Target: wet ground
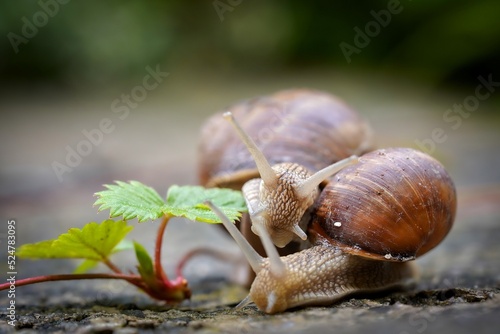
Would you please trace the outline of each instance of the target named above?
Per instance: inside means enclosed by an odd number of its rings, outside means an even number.
[[[0,296],[0,332],[147,333],[151,332],[206,333],[300,332],[441,333],[496,333],[500,327],[500,195],[500,120],[495,99],[482,101],[477,109],[459,123],[444,122],[443,114],[456,103],[463,103],[474,91],[439,91],[391,78],[365,77],[342,73],[304,73],[282,78],[214,78],[200,75],[195,82],[185,74],[172,72],[165,81],[123,119],[111,109],[111,101],[134,88],[133,84],[119,92],[103,92],[99,95],[70,97],[51,90],[31,95],[12,94],[0,102],[0,108],[5,116],[0,135],[2,219],[15,218],[17,223],[16,237],[17,245],[52,238],[72,227],[80,227],[88,221],[106,219],[106,213],[97,214],[92,205],[95,199],[92,195],[114,180],[138,180],[152,186],[162,195],[171,184],[196,184],[196,148],[199,127],[206,117],[234,101],[291,87],[312,87],[338,94],[369,120],[375,130],[378,146],[416,146],[416,141],[428,143],[435,128],[441,128],[447,139],[434,141],[433,155],[444,164],[456,182],[459,201],[456,222],[450,234],[440,246],[417,261],[422,278],[412,291],[349,299],[327,307],[312,307],[290,311],[276,315],[267,315],[250,306],[238,311],[233,308],[247,293],[237,282],[243,275],[243,267],[205,257],[196,258],[186,267],[185,274],[192,286],[193,299],[176,306],[165,306],[150,299],[125,283],[93,281],[47,283],[16,288],[16,328],[7,325],[5,308],[9,300],[5,291]],[[237,247],[214,226],[194,223],[178,219],[168,225],[163,256],[169,274],[183,254],[195,247],[208,246],[239,256]],[[68,146],[73,149],[85,138],[81,131],[96,129],[103,118],[110,118],[115,126],[72,171],[64,174],[61,183],[52,167],[54,161],[64,163]],[[29,261],[17,260],[18,278],[45,274],[70,272],[77,264],[72,261]],[[152,250],[157,223],[131,223],[136,227],[130,236]],[[115,262],[120,267],[132,269],[135,261],[132,253],[117,255]],[[5,234],[2,234],[0,257],[6,259]],[[7,265],[5,259],[0,264],[1,273],[7,273]]]

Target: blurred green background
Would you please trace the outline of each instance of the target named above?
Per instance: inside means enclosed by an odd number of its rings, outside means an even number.
[[[67,1],[45,0],[43,1],[3,1],[0,5],[0,35],[7,36],[9,32],[22,36],[23,16],[33,23],[35,19],[43,25],[43,16],[33,18],[43,6],[54,9],[54,3],[58,4],[57,13],[49,17],[47,23],[39,28],[36,36],[19,45],[17,54],[8,38],[2,38],[0,43],[0,83],[4,92],[14,88],[24,89],[26,85],[52,85],[69,90],[116,88],[141,77],[147,64],[162,64],[171,71],[186,71],[194,75],[201,72],[220,77],[228,73],[239,73],[250,76],[270,76],[299,70],[328,68],[399,75],[407,79],[420,81],[431,87],[476,85],[479,74],[499,73],[500,45],[500,2],[493,0],[472,1],[434,0],[410,1],[358,1],[354,3],[327,1],[306,2],[295,0],[274,2],[233,0],[159,1]],[[358,53],[353,54],[349,64],[339,46],[342,42],[354,45],[355,27],[364,30],[367,23],[374,20],[372,11],[386,10],[392,2],[398,9],[398,13],[391,15],[390,22]]]

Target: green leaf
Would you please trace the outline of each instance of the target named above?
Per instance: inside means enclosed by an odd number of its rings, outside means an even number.
[[[123,216],[125,220],[137,218],[139,222],[157,219],[164,215],[183,217],[194,220],[211,223],[220,223],[219,219],[203,202],[209,199],[216,205],[232,220],[238,219],[247,209],[241,192],[229,189],[212,188],[206,189],[200,186],[171,186],[168,192],[166,203],[161,198],[155,190],[137,181],[131,181],[127,183],[120,181],[116,181],[116,185],[104,185],[108,189],[95,194],[99,197],[94,204],[99,206],[99,211],[109,209],[111,217]]]
[[[154,280],[155,273],[154,272],[153,262],[151,258],[144,247],[140,244],[136,242],[133,243],[137,259],[139,263],[138,270],[142,278],[146,281]]]
[[[85,273],[97,266],[99,263],[99,261],[91,260],[87,259],[87,260],[82,261],[78,267],[73,271],[74,274],[78,274]],[[133,249],[134,245],[132,241],[131,240],[123,239],[113,248],[112,252],[113,254],[121,251]]]
[[[82,261],[78,267],[72,272],[75,274],[80,274],[85,273],[97,266],[99,263],[98,261],[92,260],[87,260],[89,259]]]
[[[20,247],[17,253],[19,257],[35,259],[46,258],[78,258],[96,261],[102,261],[108,258],[108,256],[115,252],[115,248],[133,228],[124,221],[105,220],[100,224],[93,222],[85,225],[82,229],[76,228],[71,228],[67,233],[60,235],[57,239],[44,241],[32,244],[27,244]]]
[[[24,244],[17,250],[16,255],[22,258],[30,258],[34,259],[39,258],[39,259],[44,258],[56,258],[55,254],[52,249],[52,246],[55,240],[47,240],[36,243],[32,244]]]
[[[99,197],[93,205],[100,205],[98,212],[109,208],[110,212],[110,217],[114,217],[123,216],[123,220],[127,220],[137,218],[139,222],[157,219],[163,215],[163,209],[165,202],[155,190],[137,181],[131,181],[128,183],[120,181],[116,181],[116,185],[103,185],[108,189],[94,194]]]
[[[240,191],[228,189],[214,188],[206,189],[200,186],[177,186],[175,185],[170,187],[167,196],[167,204],[163,209],[164,213],[172,216],[183,217],[193,220],[210,223],[220,223],[220,219],[205,205],[203,204],[206,200],[210,200],[222,210],[227,215],[230,220],[236,220],[241,216],[241,212],[247,211],[244,199]]]

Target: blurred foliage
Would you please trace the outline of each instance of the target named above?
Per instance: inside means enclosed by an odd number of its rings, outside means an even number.
[[[324,1],[308,2],[296,0],[271,2],[267,1],[208,0],[186,1],[71,1],[58,7],[58,13],[48,18],[47,24],[38,28],[38,33],[25,44],[20,44],[16,55],[7,35],[11,33],[22,35],[23,17],[32,22],[36,13],[42,10],[41,2],[47,5],[57,0],[35,1],[3,1],[0,5],[0,32],[3,36],[0,51],[1,84],[51,81],[74,87],[96,84],[107,84],[143,74],[145,66],[161,63],[171,70],[179,67],[209,71],[268,72],[309,67],[352,68],[367,68],[380,71],[399,72],[411,77],[438,83],[461,82],[475,84],[477,75],[497,72],[500,53],[500,3],[496,0],[461,1],[453,0],[401,0],[402,12],[391,16],[391,22],[381,30],[359,54],[353,54],[351,63],[347,62],[339,46],[342,41],[354,45],[355,27],[364,30],[366,24],[374,19],[371,12],[386,9],[390,1]],[[218,14],[215,4],[227,4],[230,9]]]

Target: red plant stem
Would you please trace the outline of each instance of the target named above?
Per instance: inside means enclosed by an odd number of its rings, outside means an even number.
[[[172,216],[170,215],[165,215],[162,220],[158,231],[156,240],[155,249],[155,256],[154,263],[155,271],[157,279],[158,279],[164,282],[169,288],[171,285],[166,274],[163,269],[161,262],[161,251],[164,233],[167,225],[169,221]]]
[[[68,274],[52,275],[40,276],[22,279],[15,281],[15,286],[21,286],[44,282],[54,281],[69,280],[94,279],[120,279],[125,280],[134,285],[141,288],[143,287],[142,280],[140,276],[136,275],[116,274],[100,273],[90,273],[86,274]],[[11,287],[11,283],[4,283],[0,285],[0,290],[5,290]]]
[[[122,274],[122,271],[117,267],[107,258],[106,258],[102,260],[103,263],[114,272],[118,274]]]
[[[237,256],[231,254],[227,254],[226,252],[212,248],[204,247],[199,247],[201,248],[196,248],[190,251],[184,255],[178,263],[176,267],[176,273],[178,277],[182,276],[182,271],[187,263],[189,261],[193,258],[201,255],[210,256],[221,261],[226,262],[235,262],[235,263],[239,262],[241,258]]]

